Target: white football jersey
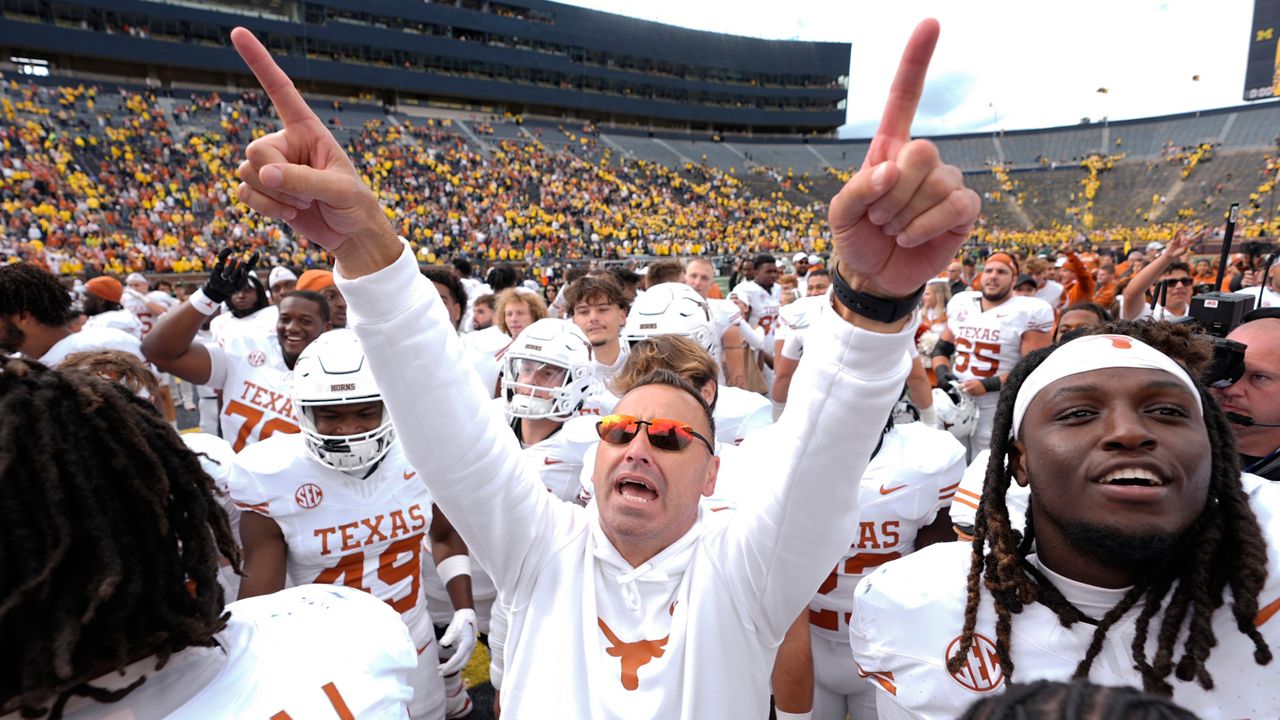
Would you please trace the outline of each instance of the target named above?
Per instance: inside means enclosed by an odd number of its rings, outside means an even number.
[[[713,356],[718,360],[723,359],[723,336],[730,328],[736,326],[741,319],[741,311],[735,303],[727,299],[717,299],[707,298],[707,302],[711,313],[711,318],[714,325],[715,345]]]
[[[148,362],[142,353],[139,338],[118,329],[86,326],[78,332],[71,333],[53,345],[39,360],[48,367],[56,367],[69,355],[79,352],[110,350],[125,352],[134,356],[145,364]]]
[[[270,335],[261,332],[233,334],[221,345],[207,345],[211,363],[211,373],[207,386],[222,391],[221,435],[230,442],[237,453],[252,444],[268,438],[277,433],[299,433],[298,422],[292,399],[293,369],[287,366],[278,340],[273,329]]]
[[[479,353],[486,354],[496,358],[512,341],[511,337],[504,333],[495,324],[481,330],[469,332],[461,335],[464,345]]]
[[[579,415],[563,423],[560,429],[542,441],[529,445],[521,441],[521,446],[531,465],[536,468],[543,483],[552,494],[564,501],[571,502],[577,500],[579,489],[579,479],[584,463],[584,458],[598,444],[598,435],[595,429],[596,417]],[[511,418],[512,431],[518,433],[519,418]]]
[[[83,327],[94,328],[107,328],[119,330],[141,340],[145,332],[144,326],[134,314],[127,310],[113,310],[87,317]]]
[[[210,332],[214,340],[219,344],[224,344],[232,338],[243,334],[258,335],[275,333],[278,316],[278,306],[270,305],[252,314],[239,319],[225,310],[210,321]]]
[[[718,388],[718,395],[713,413],[713,417],[716,425],[716,441],[726,444],[737,445],[751,432],[772,424],[772,403],[763,395],[739,388],[721,384]]]
[[[984,312],[981,305],[983,294],[979,291],[965,291],[953,297],[947,307],[948,327],[955,339],[955,351],[952,368],[956,376],[962,380],[987,378],[1008,373],[1022,357],[1021,340],[1023,333],[1030,331],[1052,332],[1054,324],[1054,311],[1048,304],[1038,298],[1011,295],[1005,302]]]
[[[854,591],[859,581],[876,567],[913,553],[918,531],[933,522],[940,510],[948,507],[964,472],[965,448],[949,433],[917,422],[895,426],[885,435],[880,449],[867,468],[858,487],[860,514],[857,527],[848,529],[853,540],[847,554],[837,564],[810,603],[810,632],[834,641],[847,643],[850,618],[854,605]]]
[[[766,342],[772,342],[776,323],[781,309],[781,284],[775,283],[768,291],[753,281],[745,281],[738,284],[730,293],[740,299],[747,304],[749,312],[747,318],[748,323],[754,327],[759,327],[766,335]]]
[[[400,612],[419,650],[435,640],[421,583],[422,545],[431,521],[432,501],[428,491],[406,459],[397,441],[368,478],[356,478],[321,463],[305,453],[303,435],[279,435],[254,445],[237,455],[230,482],[231,495],[242,512],[255,512],[272,519],[279,526],[288,547],[287,572],[290,582],[344,585],[369,592]]]
[[[214,480],[218,502],[227,515],[233,537],[239,542],[240,511],[230,496],[229,479],[236,455],[229,444],[218,436],[196,431],[182,433],[180,437],[191,451],[197,454],[202,468]],[[227,564],[220,569],[220,579],[228,599],[238,597],[240,578]]]
[[[412,692],[407,678],[418,663],[412,643],[396,614],[366,595],[343,587],[308,585],[228,604],[230,618],[226,627],[215,636],[218,648],[191,647],[175,653],[159,671],[152,658],[130,664],[122,674],[110,673],[90,683],[102,689],[120,689],[144,676],[147,680],[116,702],[103,703],[73,694],[62,716],[68,720],[114,720],[131,719],[206,720],[210,718],[254,718],[286,720],[309,718],[356,718],[376,720],[405,720]],[[2,717],[6,720],[19,718],[16,712]]]
[[[783,340],[782,356],[798,361],[803,351],[803,334],[818,318],[830,308],[830,299],[825,295],[815,297],[803,297],[781,308],[777,325],[776,340]]]
[[[978,609],[975,644],[964,667],[954,675],[946,670],[946,660],[955,650],[963,629],[971,548],[966,542],[933,545],[907,558],[883,566],[861,581],[856,592],[856,614],[849,630],[853,655],[862,675],[879,687],[879,702],[893,705],[897,715],[926,719],[956,718],[985,694],[1004,691],[1008,680],[995,654],[995,611],[989,591],[981,584],[982,601]],[[1212,631],[1217,640],[1205,667],[1215,682],[1213,691],[1170,676],[1174,702],[1200,718],[1280,718],[1280,692],[1276,688],[1276,661],[1262,667],[1253,660],[1254,644],[1237,629],[1229,600],[1212,615]],[[1033,602],[1012,618],[1011,655],[1016,665],[1013,680],[1024,684],[1040,679],[1069,681],[1092,641],[1096,625],[1082,622],[1066,628],[1046,606]],[[1280,493],[1280,486],[1247,474],[1241,479],[1267,543],[1267,580],[1259,598],[1261,609],[1254,622],[1273,651],[1280,646]],[[1131,650],[1136,633],[1136,620],[1144,605],[1141,601],[1107,631],[1101,651],[1090,670],[1089,680],[1098,685],[1143,687]],[[1093,587],[1067,579],[1047,569],[1034,555],[1029,558],[1072,603],[1092,618],[1101,618],[1128,590]],[[1165,612],[1163,607],[1151,621],[1146,653],[1149,662],[1154,656],[1159,628]],[[1175,658],[1181,657],[1187,631],[1184,625],[1175,645]]]
[[[950,514],[953,524],[974,526],[976,518],[976,514],[984,488],[990,449],[984,449],[977,454],[967,468],[950,506]],[[1020,485],[1012,480],[1006,493],[1006,502],[1009,512],[1011,526],[1020,532],[1025,528],[1025,517],[1030,500],[1030,487]]]

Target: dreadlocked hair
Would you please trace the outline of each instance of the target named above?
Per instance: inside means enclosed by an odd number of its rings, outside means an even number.
[[[1003,694],[982,699],[970,706],[960,720],[1020,720],[1033,717],[1039,720],[1197,720],[1195,715],[1165,698],[1126,687],[1112,687],[1095,685],[1085,680],[1076,679],[1069,683],[1041,680],[1028,684],[1011,684]]]
[[[116,692],[91,687],[90,680],[152,655],[159,670],[173,653],[191,646],[213,646],[228,617],[218,576],[220,555],[238,570],[241,558],[226,517],[215,497],[215,486],[195,456],[156,410],[124,387],[79,370],[53,371],[36,362],[0,355],[0,646],[6,649],[5,671],[0,673],[0,714],[20,709],[22,716],[60,718],[67,700],[78,694],[104,702],[117,701],[144,680]]]
[[[1266,542],[1240,481],[1241,471],[1232,431],[1220,407],[1197,380],[1207,433],[1211,440],[1211,475],[1206,506],[1164,561],[1145,569],[1119,603],[1096,623],[1093,639],[1072,677],[1086,679],[1111,626],[1140,603],[1131,650],[1146,691],[1168,696],[1173,693],[1169,675],[1211,690],[1214,681],[1204,666],[1216,641],[1211,616],[1224,602],[1224,591],[1230,587],[1233,602],[1231,610],[1238,630],[1254,642],[1254,661],[1263,666],[1272,660],[1272,652],[1254,623],[1260,594],[1266,581]],[[1014,400],[1026,378],[1059,346],[1053,346],[1028,353],[1009,375],[999,398],[992,435],[991,451],[975,523],[963,629],[958,649],[947,661],[949,671],[958,673],[973,645],[982,585],[992,596],[996,617],[996,654],[1005,677],[1012,679],[1015,664],[1010,656],[1012,616],[1036,601],[1051,609],[1065,628],[1082,621],[1095,623],[1065,599],[1059,590],[1026,560],[1034,545],[1034,524],[1029,510],[1022,534],[1012,528],[1005,498],[1013,475],[1009,463]],[[1129,335],[1180,361],[1179,349],[1189,349],[1192,367],[1205,359],[1197,348],[1204,341],[1170,329],[1168,323],[1110,323],[1095,329],[1096,333]],[[1161,610],[1165,612],[1156,631],[1155,658],[1147,657],[1147,643],[1153,619]],[[1178,640],[1185,633],[1180,658],[1175,662]]]

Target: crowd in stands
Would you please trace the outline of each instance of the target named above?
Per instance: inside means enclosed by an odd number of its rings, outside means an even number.
[[[230,242],[263,250],[271,262],[304,268],[327,264],[325,255],[279,225],[251,216],[233,197],[235,158],[256,135],[246,128],[263,110],[260,96],[221,97],[214,95],[176,102],[170,110],[154,94],[120,91],[120,108],[103,108],[94,87],[54,88],[8,82],[4,99],[2,208],[7,230],[0,257],[9,262],[30,260],[61,274],[202,271],[210,246]],[[824,250],[822,206],[797,206],[781,198],[758,197],[726,172],[692,164],[679,168],[613,156],[605,149],[597,159],[535,143],[498,142],[490,158],[475,151],[444,121],[402,125],[373,121],[349,139],[348,149],[383,201],[396,208],[393,221],[426,263],[436,263],[461,255],[486,261],[557,260],[644,255],[723,255],[762,250]]]
[[[822,179],[758,166],[744,177],[777,184],[774,193],[718,168],[690,162],[678,167],[614,154],[589,126],[544,144],[540,127],[524,142],[494,137],[493,123],[476,124],[492,150],[482,155],[448,119],[398,122],[374,120],[347,134],[347,148],[424,264],[439,264],[461,256],[481,264],[519,262],[542,287],[559,285],[567,267],[585,260],[675,256],[748,257],[759,252],[826,252],[824,203],[807,201],[848,174],[834,171]],[[261,94],[201,95],[167,101],[150,92],[108,91],[89,85],[50,87],[4,80],[2,96],[0,214],[7,230],[0,244],[0,262],[30,261],[66,276],[124,275],[131,272],[178,273],[205,271],[210,248],[229,243],[262,251],[268,263],[304,270],[330,264],[327,255],[281,225],[253,215],[233,197],[235,159],[258,134],[269,105]],[[1094,157],[1083,163],[1092,170],[1074,197],[1075,222],[1027,230],[981,221],[969,241],[977,255],[1016,248],[1051,249],[1082,240],[1095,246],[1139,248],[1188,232],[1213,240],[1204,219],[1181,213],[1170,221],[1090,229],[1098,174],[1111,168],[1112,158]],[[1280,235],[1272,206],[1277,157],[1271,154],[1244,208],[1241,238]],[[997,186],[984,195],[989,204],[1012,198],[1020,205],[1027,189],[997,166]]]

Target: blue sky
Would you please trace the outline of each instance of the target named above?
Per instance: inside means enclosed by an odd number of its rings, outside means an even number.
[[[852,42],[849,114],[841,135],[866,138],[874,131],[901,49],[915,24],[924,17],[938,17],[943,29],[914,131],[922,135],[1046,127],[1079,123],[1082,117],[1127,119],[1241,104],[1253,6],[1253,0],[1075,0],[1049,3],[1038,0],[923,0],[869,3],[864,0],[789,0],[785,3],[711,0],[566,0],[571,4],[698,29],[769,38]]]

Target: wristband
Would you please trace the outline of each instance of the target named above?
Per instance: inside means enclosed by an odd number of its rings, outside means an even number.
[[[469,555],[465,554],[458,554],[446,558],[440,561],[436,566],[437,573],[443,584],[447,585],[452,579],[462,575],[471,576],[471,564]]]
[[[212,315],[218,311],[220,304],[214,301],[207,296],[201,287],[190,295],[188,299],[193,308],[202,314],[207,316]]]
[[[980,381],[984,389],[989,393],[999,392],[1003,384],[999,375],[986,378]]]
[[[918,306],[924,290],[924,284],[908,298],[884,298],[871,295],[854,290],[845,280],[838,269],[832,273],[833,294],[839,303],[856,314],[881,323],[891,323],[911,315]]]

